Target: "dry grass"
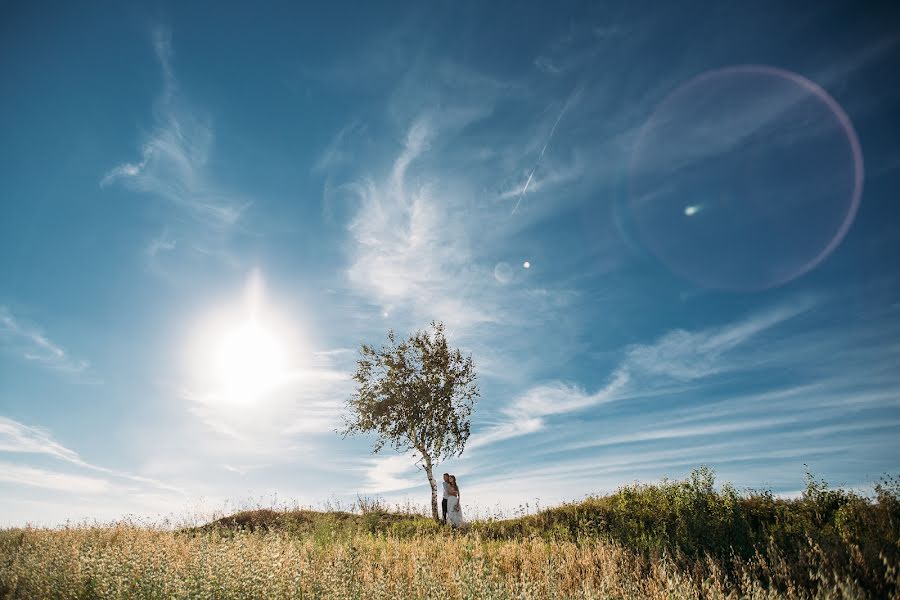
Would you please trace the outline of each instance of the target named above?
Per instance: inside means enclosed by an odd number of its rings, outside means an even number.
[[[592,540],[581,543],[532,539],[493,541],[446,530],[405,540],[359,533],[349,538],[325,541],[278,532],[214,531],[190,534],[122,525],[110,527],[11,530],[0,533],[0,594],[7,598],[367,598],[547,598],[865,598],[866,594],[851,581],[830,572],[824,563],[818,566],[816,590],[802,589],[790,580],[789,570],[777,560],[757,558],[734,565],[734,575],[725,576],[725,566],[712,559],[694,561],[690,570],[679,566],[677,557],[647,556],[606,541]],[[810,547],[810,557],[814,562],[816,549]]]

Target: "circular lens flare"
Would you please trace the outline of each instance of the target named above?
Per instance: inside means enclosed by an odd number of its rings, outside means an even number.
[[[630,168],[630,212],[642,243],[674,272],[707,288],[737,291],[763,290],[788,282],[818,265],[837,247],[852,223],[861,197],[863,176],[862,156],[857,136],[846,113],[821,87],[797,74],[771,67],[750,65],[708,71],[688,81],[663,100],[645,124],[638,137]]]
[[[509,264],[505,262],[500,262],[495,265],[494,272],[494,276],[497,282],[501,284],[508,284],[513,278],[513,271]]]

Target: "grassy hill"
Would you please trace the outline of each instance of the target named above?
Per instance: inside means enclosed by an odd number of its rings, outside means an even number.
[[[168,531],[123,525],[55,530],[15,529],[0,532],[0,597],[47,597],[65,589],[67,597],[301,597],[368,598],[421,597],[498,598],[623,597],[900,598],[900,486],[895,478],[882,480],[869,498],[847,490],[833,489],[809,476],[804,494],[798,499],[780,499],[765,491],[739,493],[728,484],[716,489],[711,471],[700,468],[685,480],[624,487],[612,494],[552,508],[524,517],[475,521],[459,532],[442,527],[423,515],[391,512],[378,505],[363,505],[360,512],[262,509],[243,511],[197,527]]]

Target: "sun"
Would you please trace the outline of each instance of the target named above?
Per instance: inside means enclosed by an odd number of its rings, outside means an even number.
[[[253,401],[280,384],[283,379],[287,365],[284,345],[273,332],[269,330],[255,318],[251,318],[224,332],[213,350],[212,363],[221,385],[221,393],[228,399],[239,402]]]
[[[269,395],[291,378],[291,363],[295,348],[290,333],[292,327],[264,302],[261,277],[255,272],[250,278],[240,302],[206,316],[195,330],[193,341],[188,348],[188,359],[194,383],[192,387],[205,402],[221,406],[257,406]]]

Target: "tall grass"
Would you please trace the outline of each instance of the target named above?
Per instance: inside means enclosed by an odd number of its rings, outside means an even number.
[[[25,528],[0,531],[0,598],[675,598],[900,598],[900,495],[896,480],[882,481],[871,498],[842,490],[834,490],[810,477],[803,497],[793,500],[779,499],[764,491],[739,494],[728,485],[715,490],[711,471],[700,469],[687,480],[626,487],[615,493],[513,519],[476,521],[462,532],[441,527],[410,509],[400,513],[387,511],[383,503],[360,501],[352,511],[247,510],[203,526],[175,530],[124,523],[107,526],[42,529]]]

